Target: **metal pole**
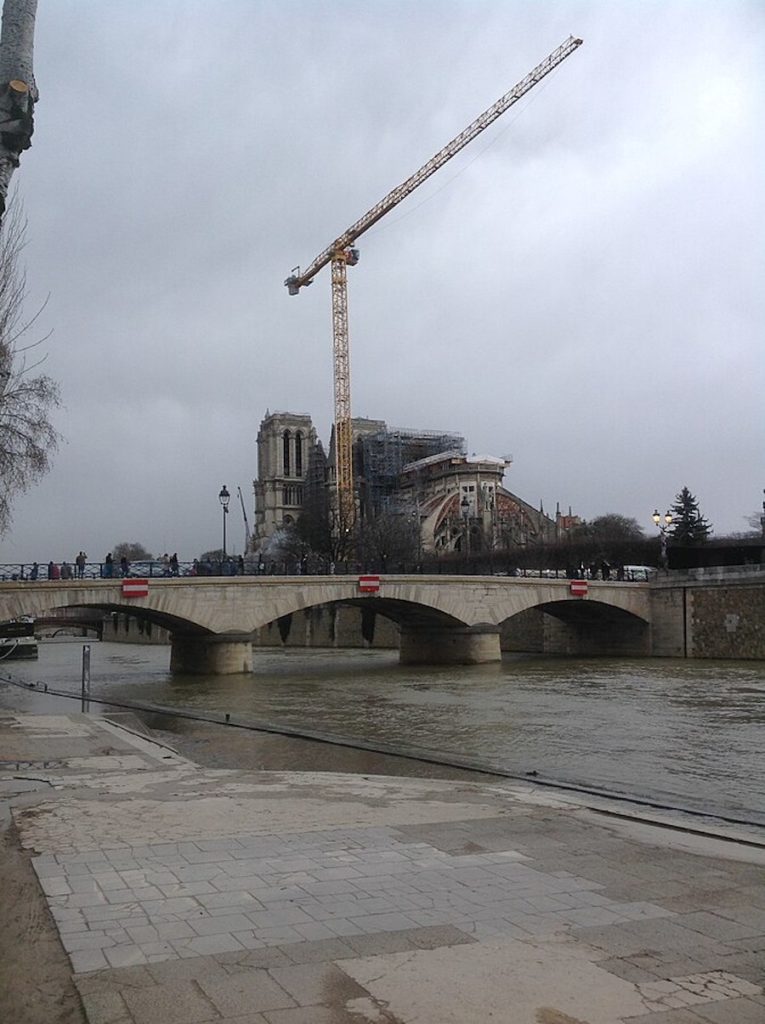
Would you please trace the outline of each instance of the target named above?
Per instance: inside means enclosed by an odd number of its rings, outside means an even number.
[[[223,557],[225,561],[226,555],[226,519],[227,509],[224,505],[223,510]]]
[[[82,671],[81,694],[81,709],[82,713],[89,713],[90,684],[90,654],[91,650],[90,645],[83,645],[82,652]]]

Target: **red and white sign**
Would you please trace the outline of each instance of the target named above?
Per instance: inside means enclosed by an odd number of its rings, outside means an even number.
[[[379,592],[380,586],[380,579],[379,575],[366,575],[358,577],[358,587],[361,593],[375,593]]]
[[[582,597],[586,597],[588,593],[588,581],[577,579],[575,580],[571,580],[570,585],[570,592],[572,596]]]
[[[143,598],[148,596],[149,588],[149,583],[148,579],[122,579],[121,592],[123,597],[132,598]]]

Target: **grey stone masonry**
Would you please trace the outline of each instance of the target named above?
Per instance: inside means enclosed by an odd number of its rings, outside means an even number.
[[[695,828],[690,821],[642,819],[620,804],[617,817],[574,798],[524,786],[371,777],[205,770],[113,726],[81,717],[0,718],[0,736],[32,765],[55,748],[58,768],[34,771],[38,791],[26,791],[11,807],[59,932],[90,1024],[462,1024],[547,1024],[577,1021],[599,1024],[743,1024],[765,1021],[765,835]],[[66,758],[67,734],[77,755]],[[18,787],[18,770],[7,778]]]

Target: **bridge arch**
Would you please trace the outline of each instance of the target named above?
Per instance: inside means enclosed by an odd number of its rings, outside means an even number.
[[[529,607],[508,617],[501,625],[502,649],[577,656],[603,656],[639,657],[650,655],[651,630],[649,621],[644,617],[616,605],[598,601],[545,601]]]

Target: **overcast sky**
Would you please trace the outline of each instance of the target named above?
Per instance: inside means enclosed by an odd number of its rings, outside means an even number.
[[[462,432],[471,451],[513,456],[504,484],[529,502],[590,517],[612,512],[634,517],[651,533],[650,512],[665,509],[687,484],[718,533],[747,530],[745,517],[759,511],[765,479],[764,243],[765,7],[758,1],[541,0],[323,0],[39,0],[35,62],[39,90],[34,139],[15,177],[28,220],[27,267],[30,311],[49,295],[39,331],[51,330],[46,371],[60,382],[64,402],[54,418],[64,440],[50,475],[16,503],[13,528],[0,542],[0,561],[70,559],[83,547],[94,561],[123,539],[188,558],[221,544],[220,485],[243,490],[251,525],[257,430],[266,409],[311,413],[326,445],[333,414],[329,270],[295,298],[282,283],[294,265],[303,265],[572,34],[585,40],[572,57],[360,241],[361,262],[348,272],[353,412],[398,426]],[[228,524],[229,550],[244,548],[243,516],[234,504]]]

